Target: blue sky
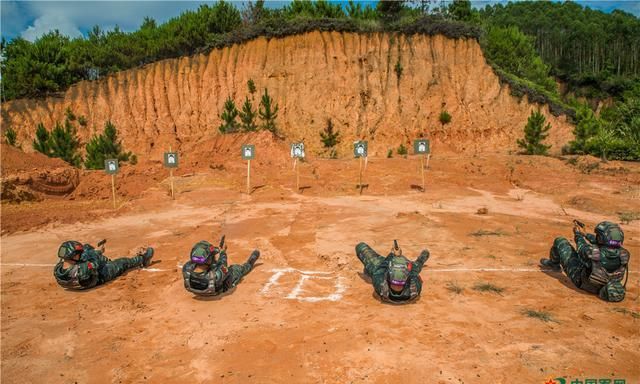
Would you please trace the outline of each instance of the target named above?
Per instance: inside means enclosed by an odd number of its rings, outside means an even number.
[[[197,9],[200,4],[214,2],[208,1],[173,0],[163,1],[27,1],[1,0],[0,5],[1,15],[0,26],[0,34],[7,39],[12,39],[19,36],[31,41],[50,30],[58,29],[63,34],[74,37],[83,35],[95,25],[99,25],[102,29],[111,29],[117,24],[123,31],[132,31],[137,29],[145,16],[149,16],[162,23],[188,9]],[[632,13],[640,17],[640,0],[636,1],[578,1],[578,3],[607,12],[618,9]],[[483,7],[487,4],[501,2],[497,0],[483,0],[481,1],[472,1],[476,7]],[[267,1],[268,6],[280,7],[287,1]],[[238,7],[242,7],[243,1],[233,1]],[[363,3],[372,3],[372,1],[367,1]]]

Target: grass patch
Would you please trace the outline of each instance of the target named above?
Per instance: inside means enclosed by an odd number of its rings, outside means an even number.
[[[485,236],[503,236],[508,234],[501,230],[490,231],[488,230],[478,230],[469,234],[472,236],[478,237]]]
[[[495,256],[496,255],[490,254],[486,256],[487,258],[495,260],[498,258]]]
[[[619,212],[619,217],[620,221],[624,224],[628,224],[632,221],[636,220],[640,220],[640,212]]]
[[[549,312],[541,311],[537,311],[529,309],[523,310],[523,314],[529,317],[534,318],[535,318],[544,322],[557,322],[552,316]]]
[[[640,319],[640,314],[639,312],[631,311],[625,308],[619,307],[615,307],[617,308],[613,308],[612,311],[624,314],[625,315],[630,315],[634,318],[636,319]]]
[[[456,294],[460,294],[463,292],[464,288],[456,284],[458,283],[454,282],[448,282],[446,286],[446,289]]]
[[[487,282],[483,283],[484,282],[479,282],[474,285],[473,289],[477,291],[484,292],[496,293],[501,295],[504,291],[505,289],[492,284]]]

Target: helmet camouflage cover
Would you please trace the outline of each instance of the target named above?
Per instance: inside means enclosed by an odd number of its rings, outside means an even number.
[[[77,241],[64,241],[59,248],[58,253],[58,257],[64,259],[70,259],[74,257],[77,253],[82,253],[83,247],[81,243]]]
[[[399,286],[404,286],[409,278],[410,273],[412,265],[406,258],[402,257],[393,257],[389,265],[389,283]]]
[[[598,245],[604,245],[610,247],[618,247],[622,246],[624,239],[624,234],[622,230],[619,225],[608,221],[605,221],[600,223],[595,227],[596,239]]]
[[[206,241],[200,241],[194,245],[191,251],[190,257],[191,261],[197,264],[213,263],[213,258],[217,252],[217,249],[210,243]]]

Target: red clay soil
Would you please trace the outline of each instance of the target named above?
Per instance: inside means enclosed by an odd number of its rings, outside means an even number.
[[[574,288],[563,274],[541,271],[537,265],[557,235],[570,237],[572,218],[581,218],[591,229],[600,220],[620,221],[620,214],[640,213],[640,164],[601,162],[594,158],[566,159],[500,155],[480,157],[435,153],[426,172],[426,192],[420,192],[419,158],[370,158],[364,176],[362,195],[357,187],[358,161],[311,158],[299,166],[301,191],[295,192],[295,173],[284,142],[275,142],[252,163],[252,195],[245,195],[246,163],[238,159],[242,138],[226,137],[227,143],[202,142],[202,150],[184,154],[174,180],[177,199],[170,199],[168,173],[157,160],[124,167],[117,177],[118,209],[110,209],[110,178],[100,172],[85,172],[76,191],[67,198],[27,204],[2,204],[1,261],[2,383],[96,383],[352,383],[542,383],[558,376],[569,380],[593,378],[625,379],[628,384],[640,381],[639,273],[640,221],[624,223],[625,245],[632,254],[626,300],[611,304]],[[85,292],[66,291],[55,284],[51,271],[59,243],[71,238],[92,243],[107,237],[107,255],[113,258],[130,254],[140,245],[150,244],[158,249],[152,270],[133,270],[110,284]],[[355,244],[364,240],[381,253],[386,253],[396,238],[411,259],[426,247],[432,255],[421,274],[425,284],[419,302],[403,306],[382,304],[375,296],[354,253]],[[194,242],[203,239],[214,241],[226,233],[231,264],[243,262],[254,247],[263,252],[259,264],[232,293],[209,300],[195,298],[184,290],[179,269]],[[492,283],[501,293],[477,290],[481,283]],[[550,316],[545,322],[528,310]]]
[[[48,157],[38,152],[26,153],[19,149],[3,143],[0,146],[0,162],[3,176],[22,171],[31,171],[37,169],[49,168],[52,169],[70,166],[67,163],[60,159]]]

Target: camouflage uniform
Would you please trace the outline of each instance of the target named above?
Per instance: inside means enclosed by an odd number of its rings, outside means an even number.
[[[82,289],[91,288],[98,285],[103,284],[114,279],[130,269],[142,266],[144,262],[144,256],[139,254],[132,258],[125,257],[112,260],[103,255],[102,251],[94,249],[90,244],[85,244],[79,261],[75,263],[79,285],[74,287],[68,286],[69,288]],[[64,267],[64,260],[60,260],[54,268],[54,276],[60,285],[65,286],[67,282],[71,279],[70,273],[74,271],[73,267],[66,269]]]
[[[406,302],[417,298],[421,292],[422,284],[422,280],[419,275],[429,255],[428,250],[423,250],[418,258],[413,263],[403,256],[396,256],[391,252],[386,258],[378,254],[370,247],[364,243],[359,243],[355,248],[357,256],[364,265],[364,273],[371,278],[375,291],[383,301],[398,302]],[[410,264],[410,268],[409,277],[402,291],[398,293],[390,289],[388,279],[389,267],[395,258]]]
[[[550,251],[550,260],[561,265],[563,269],[575,286],[592,293],[597,293],[601,299],[608,301],[622,301],[625,295],[625,289],[621,283],[629,257],[629,252],[624,248],[613,248],[596,244],[596,237],[592,234],[584,234],[575,230],[574,237],[577,249],[573,247],[567,239],[562,237],[556,238]],[[597,270],[602,270],[609,275],[608,282],[604,280],[594,282],[594,262]]]
[[[233,265],[227,267],[227,255],[224,250],[220,252],[218,261],[210,266],[206,272],[195,272],[197,264],[190,260],[184,264],[182,269],[185,289],[197,295],[207,295],[211,296],[223,293],[235,287],[245,275],[246,275],[252,270],[253,266],[259,255],[259,251],[255,249],[246,263]]]

